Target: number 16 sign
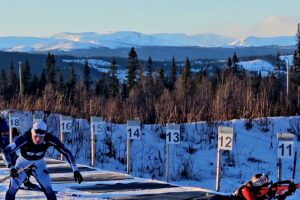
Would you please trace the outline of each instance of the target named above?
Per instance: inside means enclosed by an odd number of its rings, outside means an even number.
[[[233,133],[233,128],[229,127],[219,127],[218,130],[218,149],[228,150],[232,150]]]

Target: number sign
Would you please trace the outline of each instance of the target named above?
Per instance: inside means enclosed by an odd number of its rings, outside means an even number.
[[[140,139],[141,132],[140,127],[140,121],[130,120],[128,120],[127,123],[127,139]]]
[[[60,124],[61,132],[69,133],[72,132],[72,117],[68,116],[62,116],[61,114],[60,119]]]
[[[167,124],[166,127],[166,144],[180,144],[180,125],[178,124]]]
[[[91,128],[93,133],[96,134],[101,134],[105,133],[105,128],[106,124],[107,123],[103,122],[103,118],[99,117],[91,117]]]
[[[218,130],[218,149],[228,150],[232,150],[233,136],[233,128],[229,127],[219,127]]]
[[[10,128],[18,128],[20,124],[19,118],[16,114],[12,113],[9,113],[9,124]]]
[[[280,133],[282,134],[277,134],[278,144],[277,157],[280,158],[285,158],[290,159],[288,158],[293,158],[294,152],[294,135],[289,133]]]

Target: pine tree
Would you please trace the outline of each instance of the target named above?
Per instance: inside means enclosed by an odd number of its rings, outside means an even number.
[[[119,90],[119,82],[117,76],[117,64],[115,58],[113,58],[111,64],[109,68],[109,91],[111,92],[109,92],[112,97],[114,97],[118,94]]]
[[[127,82],[128,92],[130,92],[130,91],[136,83],[136,77],[138,62],[138,57],[135,51],[134,47],[132,47],[128,55],[128,69]]]
[[[236,52],[234,52],[234,54],[232,58],[232,70],[231,71],[236,74],[238,73],[238,65],[239,59],[236,54]]]
[[[83,68],[83,72],[81,73],[83,73],[83,77],[82,79],[85,90],[87,90],[87,92],[90,88],[91,81],[90,78],[90,68],[87,61],[86,61]]]

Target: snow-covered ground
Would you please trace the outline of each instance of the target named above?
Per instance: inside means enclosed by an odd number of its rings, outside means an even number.
[[[300,116],[291,116],[289,117],[279,117],[252,119],[252,127],[249,131],[244,127],[249,121],[242,119],[227,121],[217,121],[212,123],[202,122],[197,122],[180,125],[181,135],[181,141],[180,145],[172,145],[170,149],[171,154],[170,159],[170,171],[171,183],[184,186],[194,186],[211,190],[215,190],[217,144],[217,129],[220,125],[225,126],[233,127],[234,131],[233,147],[232,151],[223,151],[221,157],[222,168],[221,173],[220,192],[231,193],[242,184],[249,180],[251,176],[257,173],[264,173],[268,175],[273,182],[277,182],[277,147],[278,143],[276,135],[279,133],[291,132],[299,136],[300,132]],[[131,167],[132,169],[131,176],[166,181],[166,146],[165,135],[166,127],[162,124],[142,124],[141,138],[131,142]],[[124,173],[126,168],[126,124],[116,124],[105,121],[103,134],[96,135],[96,167],[106,170]],[[84,119],[74,119],[72,133],[65,134],[65,145],[70,148],[79,163],[86,164],[90,164],[90,128],[88,120]],[[55,135],[59,135],[59,114],[50,114],[46,119],[50,132]],[[283,159],[282,179],[292,179],[293,159]],[[22,132],[30,128],[32,117],[31,113],[20,113],[21,125],[20,130]],[[295,182],[300,182],[299,157],[298,153]],[[48,157],[59,158],[59,153],[50,150]],[[299,153],[300,147],[299,142],[295,139],[294,144],[295,148]],[[288,199],[299,199],[300,191],[293,196]]]

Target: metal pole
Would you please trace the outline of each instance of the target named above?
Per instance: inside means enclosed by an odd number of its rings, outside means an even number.
[[[91,166],[94,167],[95,152],[95,141],[94,132],[94,128],[95,127],[91,126]]]
[[[281,182],[282,176],[282,161],[280,157],[278,160],[278,178],[277,176],[279,182],[280,180]]]
[[[19,76],[20,90],[20,95],[22,98],[23,93],[23,89],[22,76],[22,62],[19,62]]]
[[[220,189],[220,161],[221,163],[220,156],[220,151],[222,150],[218,149],[217,153],[217,157],[216,170],[216,191],[219,191]]]
[[[287,75],[286,80],[287,78],[286,82],[287,80],[286,87],[286,96],[287,94],[286,98],[287,104],[287,109],[289,106],[289,62],[287,59],[287,67],[286,65],[287,71]]]
[[[127,173],[130,174],[130,163],[131,159],[130,150],[130,139],[127,139]]]
[[[169,171],[170,165],[170,145],[168,144],[166,144],[166,176],[167,182],[169,182],[170,176],[170,169]]]
[[[294,158],[294,163],[293,170],[293,174],[292,179],[295,179],[296,168],[297,158],[297,151],[295,151]]]

